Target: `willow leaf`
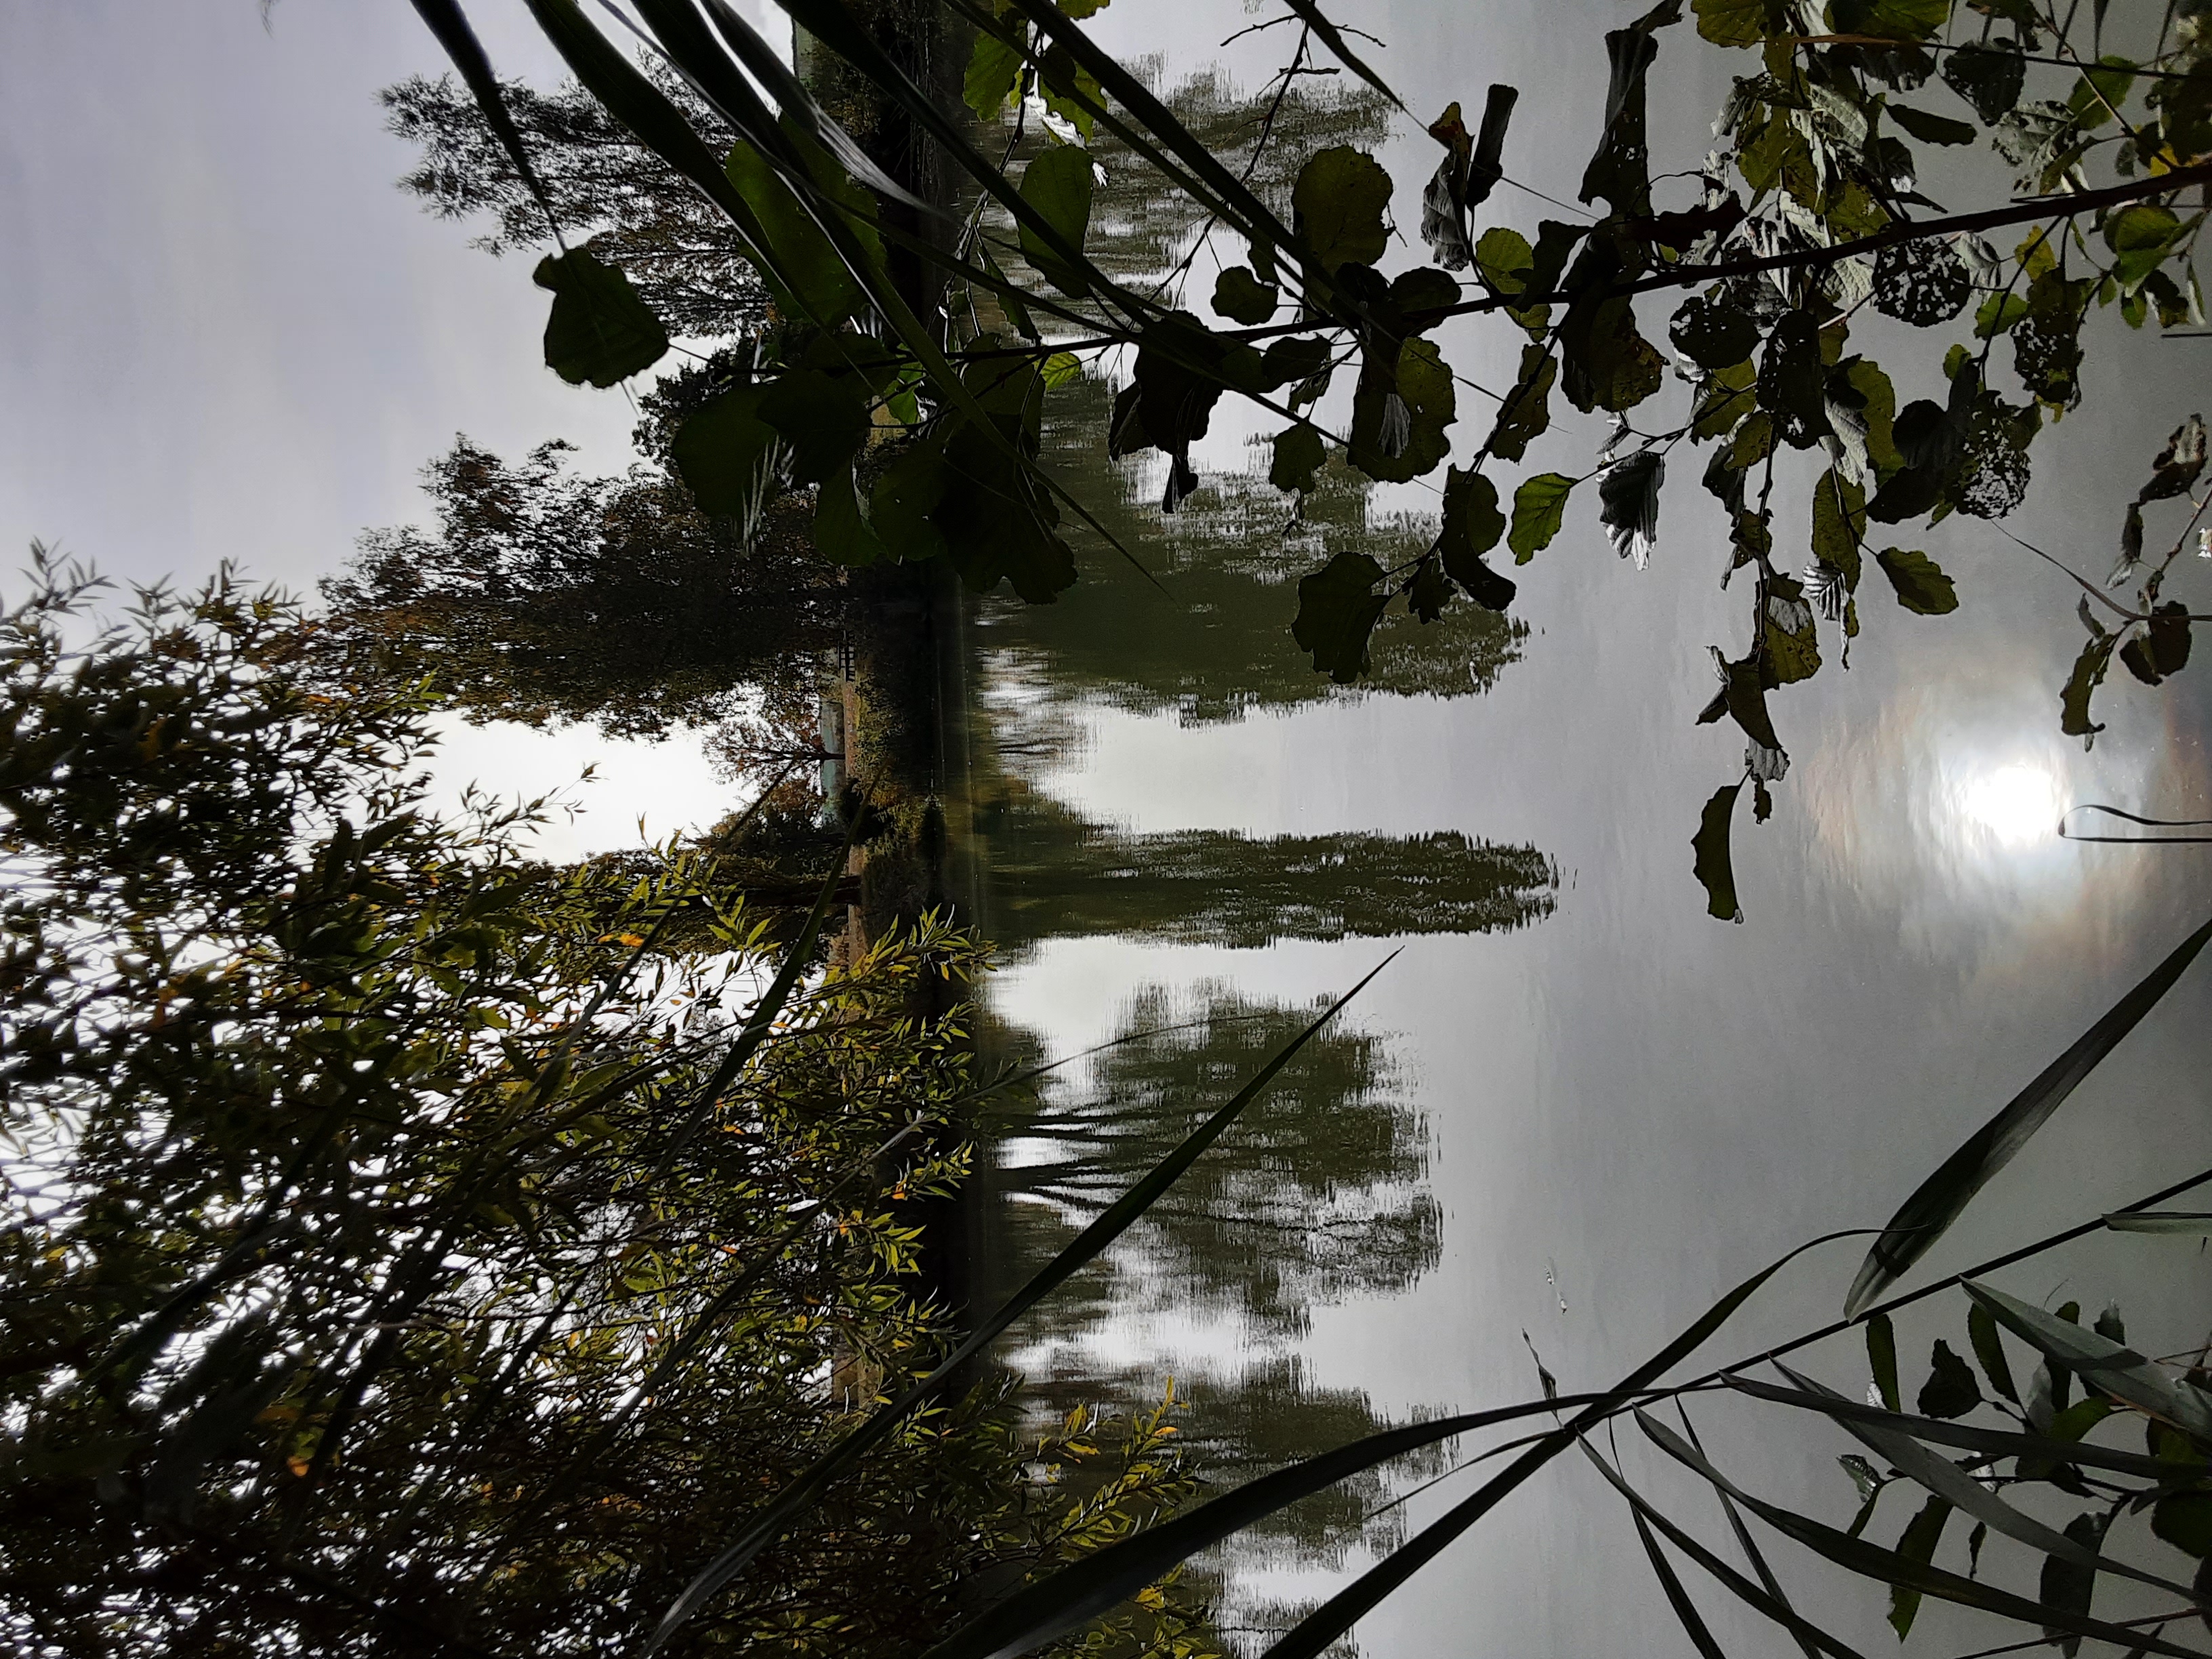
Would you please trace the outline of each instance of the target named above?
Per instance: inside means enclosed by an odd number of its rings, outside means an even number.
[[[2134,1350],[1987,1285],[1968,1281],[1963,1288],[1999,1322],[2085,1382],[2125,1401],[2201,1440],[2212,1439],[2212,1398]]]
[[[1873,1245],[1845,1300],[1845,1317],[1856,1318],[1934,1244],[1986,1182],[2000,1171],[2075,1088],[2160,1000],[2212,937],[2211,921],[2190,936],[2065,1052],[1961,1146],[1901,1206]]]

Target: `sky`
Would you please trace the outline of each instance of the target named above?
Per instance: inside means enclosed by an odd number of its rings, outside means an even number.
[[[441,52],[406,0],[278,0],[264,20],[256,0],[47,0],[0,8],[0,592],[20,592],[23,550],[36,538],[124,582],[198,582],[229,559],[252,577],[303,590],[343,564],[362,530],[422,518],[419,470],[461,433],[503,454],[564,438],[599,471],[627,465],[634,413],[623,393],[567,386],[542,365],[545,295],[531,283],[527,256],[495,259],[470,246],[471,228],[433,218],[394,186],[410,152],[385,131],[377,90],[408,75],[443,71]],[[453,784],[475,779],[507,795],[565,786],[596,762],[601,781],[575,793],[587,814],[550,826],[540,844],[553,857],[634,842],[640,811],[655,835],[719,817],[729,803],[691,744],[612,744],[588,730],[547,732],[459,730],[445,746]],[[518,0],[475,0],[469,10],[499,70],[550,82],[559,70]]]

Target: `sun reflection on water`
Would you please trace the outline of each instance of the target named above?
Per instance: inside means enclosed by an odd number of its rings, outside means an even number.
[[[2016,762],[1986,771],[1966,782],[1960,803],[1965,817],[2002,846],[2018,848],[2054,838],[2066,799],[2061,780],[2045,766]]]

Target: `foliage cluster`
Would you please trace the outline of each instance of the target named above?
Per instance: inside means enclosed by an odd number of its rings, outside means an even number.
[[[959,988],[986,961],[978,945],[933,918],[840,967],[802,979],[822,908],[779,970],[710,851],[552,869],[526,856],[536,804],[436,811],[421,763],[437,703],[421,684],[366,674],[296,605],[222,578],[191,597],[145,591],[121,623],[95,629],[84,577],[42,564],[37,591],[0,621],[0,848],[7,859],[0,1086],[6,1146],[0,1326],[0,1627],[15,1651],[105,1654],[617,1652],[631,1650],[733,1507],[789,1480],[889,1385],[938,1354],[947,1312],[916,1296],[915,1202],[962,1179],[968,1154],[945,1131],[970,1084]],[[1122,1428],[1083,1414],[1039,1445],[1018,1443],[990,1385],[909,1416],[842,1485],[816,1530],[776,1547],[774,1575],[686,1631],[684,1651],[902,1652],[956,1614],[966,1586],[1059,1565],[1180,1500],[1188,1489],[1164,1414]],[[1188,1600],[1163,1592],[1132,1620],[1176,1652],[1199,1642]]]

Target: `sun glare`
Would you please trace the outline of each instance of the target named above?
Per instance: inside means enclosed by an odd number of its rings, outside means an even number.
[[[1966,816],[2005,846],[2021,846],[2053,837],[2063,805],[2058,781],[2048,770],[2035,765],[2013,764],[1989,772],[1967,787],[1963,801]]]

